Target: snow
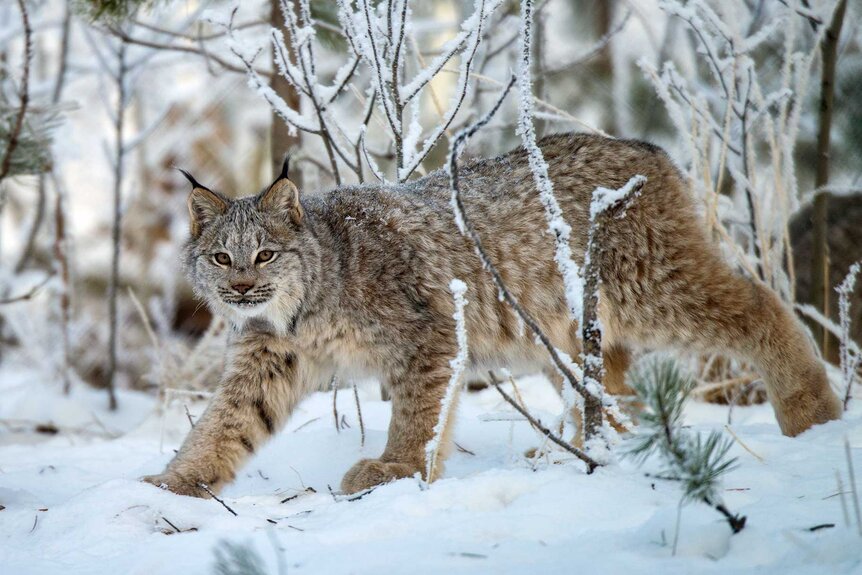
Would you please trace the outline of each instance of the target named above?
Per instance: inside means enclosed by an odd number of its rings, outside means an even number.
[[[541,442],[526,422],[489,420],[488,414],[512,412],[493,389],[463,395],[454,440],[475,455],[454,449],[442,479],[426,487],[412,477],[385,485],[355,501],[335,500],[327,491],[358,458],[378,456],[385,442],[390,405],[377,399],[375,384],[360,387],[367,442],[362,449],[352,393],[339,393],[338,408],[351,427],[336,433],[331,418],[332,392],[313,394],[300,405],[284,430],[257,454],[222,495],[238,516],[234,517],[216,502],[177,496],[137,481],[138,476],[160,471],[189,428],[182,404],[176,403],[166,412],[166,447],[159,452],[160,416],[151,411],[153,400],[140,395],[120,394],[121,411],[109,419],[102,395],[95,391],[63,401],[54,390],[26,380],[26,371],[0,373],[4,398],[4,416],[16,408],[18,418],[49,418],[61,401],[77,403],[83,411],[93,411],[108,427],[124,425],[125,434],[112,440],[85,434],[60,434],[49,439],[10,433],[0,434],[0,505],[0,566],[8,574],[213,573],[214,551],[229,542],[252,546],[272,574],[278,572],[273,537],[289,572],[312,573],[573,573],[847,573],[859,570],[862,554],[855,528],[845,527],[836,486],[836,469],[848,485],[843,440],[849,439],[857,468],[862,454],[862,402],[853,402],[846,420],[816,428],[794,439],[781,436],[768,406],[735,407],[731,429],[763,462],[735,444],[730,453],[741,463],[725,480],[723,497],[729,508],[748,517],[746,529],[734,536],[713,509],[692,503],[682,509],[677,555],[671,556],[680,493],[677,484],[643,475],[660,469],[659,461],[649,461],[643,470],[626,460],[586,475],[581,464],[560,453],[531,462],[521,454]],[[557,414],[563,405],[544,378],[530,376],[519,381],[520,392],[534,414]],[[692,403],[685,416],[694,431],[719,428],[727,421],[727,407]],[[201,414],[204,403],[187,404],[193,416]],[[812,526],[831,523],[836,527],[809,531]],[[165,519],[183,531],[177,535]]]
[[[590,207],[590,222],[595,221],[596,217],[628,197],[635,189],[643,186],[648,179],[642,175],[633,175],[625,185],[616,190],[598,187],[594,190]],[[640,192],[638,191],[635,196]]]

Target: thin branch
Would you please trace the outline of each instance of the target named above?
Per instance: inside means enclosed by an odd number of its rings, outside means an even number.
[[[366,435],[365,432],[365,428],[361,409],[361,405],[358,392],[357,386],[355,382],[352,384],[357,413],[360,428],[361,436],[361,442],[360,446],[364,448]]]
[[[586,63],[604,50],[615,36],[623,30],[628,22],[632,14],[631,8],[629,9],[624,16],[616,26],[605,34],[587,51],[573,60],[544,71],[544,74],[550,76],[565,72],[569,72],[573,68],[580,66]],[[537,8],[536,13],[539,13]]]
[[[337,380],[336,376],[332,376],[330,383],[330,388],[333,393],[332,407],[334,424],[337,432],[340,433],[339,416],[337,408],[337,399],[338,387]]]
[[[113,195],[112,251],[111,268],[108,291],[109,328],[108,361],[106,380],[109,399],[109,407],[112,411],[118,409],[115,390],[116,384],[118,333],[117,305],[119,284],[119,269],[121,252],[122,216],[122,188],[124,176],[124,165],[125,153],[123,145],[125,124],[124,119],[126,106],[128,101],[127,84],[128,64],[126,58],[127,43],[122,39],[116,54],[118,68],[116,76],[117,94],[117,105],[114,117],[115,144]]]
[[[209,61],[213,61],[223,68],[228,71],[239,73],[245,73],[246,69],[233,65],[222,58],[209,52],[196,47],[171,44],[166,44],[134,37],[117,27],[108,27],[107,30],[114,35],[128,44],[137,45],[163,51],[171,51],[187,53],[199,55],[204,57]],[[268,78],[272,76],[273,72],[255,69],[255,73]]]
[[[498,100],[485,116],[471,126],[459,133],[451,145],[448,162],[448,167],[452,197],[451,202],[459,230],[472,240],[477,253],[484,267],[490,275],[502,298],[517,314],[532,333],[546,349],[554,365],[571,384],[580,395],[585,396],[590,393],[578,380],[575,375],[533,317],[523,308],[507,287],[502,277],[485,250],[481,239],[472,222],[468,219],[463,202],[459,185],[457,159],[459,153],[468,139],[489,122],[516,81],[516,77],[512,76]]]
[[[511,397],[503,391],[493,372],[489,372],[492,384],[502,397],[508,403],[517,411],[538,431],[549,440],[561,447],[582,461],[587,465],[587,473],[590,474],[601,464],[593,459],[583,451],[571,445],[560,438],[534,418]]]
[[[207,34],[201,34],[194,36],[171,30],[166,29],[144,21],[135,19],[133,22],[135,26],[160,34],[180,39],[191,41],[206,41],[213,40],[225,37],[228,33],[226,31]],[[269,25],[265,20],[255,20],[243,23],[234,26],[234,30],[241,30],[254,27]]]
[[[198,483],[198,486],[211,496],[213,499],[219,503],[228,511],[234,516],[238,516],[236,512],[230,507],[211,490],[206,484],[202,483]]]
[[[406,181],[421,164],[430,152],[434,145],[452,124],[466,97],[473,64],[482,36],[483,25],[486,19],[485,10],[485,0],[482,0],[478,9],[478,23],[473,33],[475,40],[468,54],[462,55],[462,62],[459,76],[458,95],[445,120],[425,141],[421,151],[413,156],[412,162],[397,174],[398,181]]]
[[[36,295],[36,293],[50,281],[54,277],[54,273],[45,277],[43,280],[26,292],[22,294],[4,299],[0,299],[0,305],[5,305],[29,300]]]
[[[369,0],[361,0],[367,26],[367,39],[372,51],[372,60],[371,65],[373,66],[377,80],[377,89],[380,94],[383,108],[393,134],[396,139],[396,153],[399,154],[402,147],[399,140],[401,132],[401,128],[400,123],[394,115],[394,111],[390,109],[389,100],[385,95],[386,91],[386,84],[382,76],[383,64],[378,53],[374,30],[371,21],[371,10],[369,7]]]

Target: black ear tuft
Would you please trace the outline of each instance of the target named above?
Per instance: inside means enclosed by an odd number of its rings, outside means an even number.
[[[187,171],[181,168],[177,168],[191,184],[195,188],[209,189],[197,182],[195,178]]]
[[[288,179],[289,168],[290,158],[290,154],[287,154],[284,159],[281,172],[277,180],[284,179]]]
[[[299,190],[288,177],[289,163],[289,154],[283,162],[281,173],[269,187],[257,196],[257,206],[264,211],[279,212],[287,214],[297,224],[301,222],[303,215],[303,209],[299,199]]]
[[[231,200],[201,185],[188,171],[177,168],[193,186],[188,198],[188,207],[190,219],[190,230],[193,238],[197,238],[202,230],[206,226],[217,217],[227,212]]]

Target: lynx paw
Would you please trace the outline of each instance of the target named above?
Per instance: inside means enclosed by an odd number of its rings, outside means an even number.
[[[410,477],[421,470],[414,465],[396,462],[384,462],[378,459],[363,459],[356,463],[345,475],[341,483],[341,489],[346,493],[354,493],[401,478]]]
[[[199,483],[182,477],[176,473],[166,472],[161,474],[146,476],[141,478],[142,481],[146,482],[179,495],[203,498],[209,498],[210,496],[205,490],[201,488]]]

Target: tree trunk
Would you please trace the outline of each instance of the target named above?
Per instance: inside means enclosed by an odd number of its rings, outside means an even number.
[[[838,0],[833,16],[822,42],[822,71],[815,187],[816,192],[813,214],[813,248],[814,258],[811,270],[813,305],[827,317],[830,317],[829,300],[830,285],[829,276],[829,258],[827,236],[827,226],[829,193],[823,189],[829,182],[830,141],[834,94],[835,72],[839,39],[846,9],[846,0]],[[815,339],[820,344],[823,355],[827,356],[829,341],[828,331],[818,324],[814,328]]]
[[[273,177],[279,174],[286,154],[299,147],[301,139],[299,133],[291,135],[288,125],[280,118],[276,112],[272,110],[271,117],[270,157]],[[285,102],[291,108],[299,110],[300,102],[299,94],[283,76],[274,73],[270,82],[270,86]],[[282,31],[285,36],[286,44],[290,46],[289,34],[281,8],[281,0],[270,0],[270,22],[273,27]],[[301,172],[298,165],[293,162],[290,178],[298,188],[302,190],[302,183]]]

